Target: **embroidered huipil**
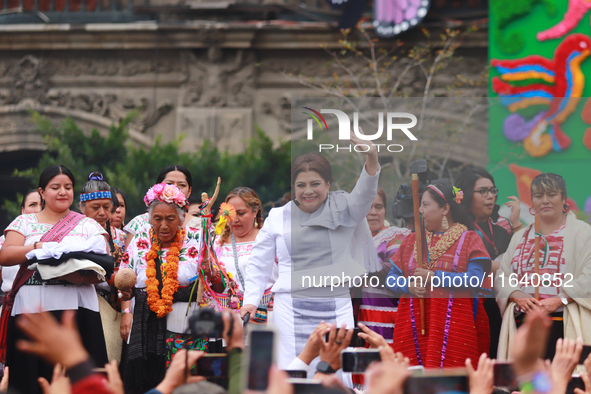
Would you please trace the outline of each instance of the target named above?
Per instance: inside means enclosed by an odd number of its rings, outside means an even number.
[[[488,319],[481,302],[473,296],[478,289],[469,288],[435,288],[433,292],[428,292],[424,299],[425,329],[427,335],[421,335],[421,320],[420,299],[404,293],[400,299],[394,331],[394,350],[410,358],[412,365],[422,365],[426,368],[440,368],[463,367],[467,357],[477,363],[478,357],[489,349],[490,338]],[[478,234],[472,231],[468,231],[444,252],[431,269],[436,272],[449,273],[462,273],[467,271],[469,262],[480,261],[490,264],[490,259]],[[413,274],[417,264],[413,257],[415,242],[415,232],[405,238],[398,251],[392,259],[398,270],[406,277]],[[434,234],[428,248],[433,248],[442,235]]]
[[[560,291],[559,283],[569,279],[565,277],[566,267],[564,248],[564,242],[565,224],[561,227],[545,237],[546,241],[541,239],[540,245],[539,272],[540,276],[539,291],[541,299],[557,297]],[[534,252],[535,238],[534,231],[528,228],[516,248],[511,261],[511,268],[512,272],[517,274],[517,280],[522,291],[533,296],[535,295],[535,286],[538,281],[537,277],[532,278],[532,275],[535,271],[535,256]],[[560,312],[564,308],[560,307],[555,311]],[[508,281],[509,277],[504,279]]]
[[[231,274],[237,285],[239,294],[243,295],[244,291],[237,272],[231,239],[222,246],[220,243],[221,238],[217,238],[214,244],[214,249],[219,261],[225,266],[227,272]],[[243,277],[245,276],[249,257],[250,257],[255,241],[247,241],[245,242],[236,242],[236,248],[239,268]],[[267,284],[266,289],[271,289],[277,278],[278,265],[276,261],[272,268],[273,272]]]
[[[120,269],[125,268],[130,268],[136,273],[137,278],[135,287],[139,289],[146,288],[145,282],[147,279],[146,272],[147,264],[145,256],[149,252],[151,245],[149,230],[148,232],[139,232],[130,245],[121,262]],[[197,274],[197,265],[199,249],[199,239],[189,235],[195,232],[189,232],[187,228],[186,236],[179,254],[178,280],[179,286],[186,286],[190,283],[190,279],[194,278]],[[169,248],[162,248],[160,252],[160,258],[162,266],[166,267],[166,258]]]
[[[98,312],[98,301],[94,286],[89,284],[44,285],[23,285],[16,295],[11,316],[38,310],[44,311],[67,310],[75,310],[79,307]],[[25,237],[24,245],[30,245],[39,240],[53,225],[45,223],[39,223],[36,214],[26,214],[18,217],[6,228],[5,232],[14,231]],[[107,249],[106,232],[95,220],[88,218],[83,218],[76,226],[63,240],[85,240],[96,237],[105,244],[105,254]],[[18,266],[4,267],[3,272],[11,287],[18,270]]]

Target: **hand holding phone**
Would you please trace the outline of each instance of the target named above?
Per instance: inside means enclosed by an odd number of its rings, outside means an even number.
[[[250,334],[250,342],[247,351],[246,364],[247,362],[246,385],[246,389],[254,391],[263,392],[267,390],[269,383],[269,376],[271,367],[275,361],[275,345],[276,331],[268,327],[265,329],[254,329]]]
[[[195,373],[196,376],[202,376],[206,378],[226,378],[228,375],[228,365],[227,354],[223,353],[211,353],[209,354],[205,354],[197,360],[197,367]]]
[[[188,351],[185,349],[180,349],[175,355],[169,367],[166,372],[165,376],[161,383],[155,388],[161,392],[172,392],[177,387],[187,383],[197,382],[203,379],[202,377],[188,376],[189,370],[194,366],[199,358],[203,356],[204,353],[200,351]]]
[[[368,342],[371,348],[378,348],[381,346],[388,346],[388,344],[384,338],[379,334],[368,327],[362,323],[358,323],[358,325],[362,331],[357,335],[366,342]],[[366,347],[364,345],[359,347]]]
[[[349,347],[358,347],[365,348],[367,343],[365,339],[363,337],[359,336],[360,332],[363,335],[362,329],[358,327],[354,328],[353,329],[353,334],[350,343],[349,342]],[[324,338],[326,343],[329,341],[329,336],[330,332],[327,332]]]
[[[318,333],[319,338],[321,342],[320,355],[320,360],[329,363],[332,368],[336,371],[341,368],[341,357],[340,355],[342,350],[348,347],[354,331],[351,329],[347,330],[344,323],[337,333],[336,324],[332,324],[329,334],[328,341],[324,342],[322,334]]]

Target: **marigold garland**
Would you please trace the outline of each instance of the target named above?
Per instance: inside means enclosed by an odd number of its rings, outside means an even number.
[[[166,316],[172,310],[173,296],[179,288],[178,278],[179,256],[184,236],[184,230],[178,230],[169,249],[166,259],[166,264],[161,264],[161,269],[163,281],[163,285],[161,295],[159,293],[159,282],[156,275],[156,264],[155,259],[158,258],[160,249],[160,242],[152,236],[152,243],[149,251],[146,255],[146,260],[147,266],[146,273],[147,279],[145,283],[147,288],[147,301],[151,310],[156,313],[159,318]]]

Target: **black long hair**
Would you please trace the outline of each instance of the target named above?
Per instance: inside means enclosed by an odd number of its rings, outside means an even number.
[[[38,188],[45,190],[50,181],[55,177],[62,174],[68,176],[72,183],[72,187],[75,187],[75,178],[72,172],[66,167],[60,164],[52,165],[47,167],[41,174],[39,179]]]
[[[473,221],[475,219],[474,215],[471,211],[471,204],[474,192],[475,183],[481,178],[485,178],[490,180],[495,188],[496,187],[494,179],[490,173],[481,168],[467,168],[461,172],[456,182],[456,186],[464,192],[464,197],[461,204]],[[495,222],[499,219],[499,212],[500,206],[496,203],[498,195],[494,197],[494,204],[493,211],[490,218]]]
[[[111,187],[111,193],[116,196],[118,194],[120,194],[123,200],[123,202],[125,205],[126,208],[127,206],[126,196],[125,194],[120,188],[116,187]],[[121,203],[117,196],[118,205]]]
[[[184,174],[186,178],[186,180],[190,188],[192,188],[192,177],[190,172],[186,167],[179,165],[169,165],[161,170],[156,180],[156,183],[162,183],[165,179],[167,174],[174,171],[178,171]]]
[[[453,221],[459,223],[463,224],[470,230],[474,230],[474,226],[473,222],[464,208],[460,204],[456,203],[452,185],[449,183],[446,182],[442,183],[438,183],[433,186],[437,187],[442,192],[445,197],[445,200],[435,191],[430,188],[425,189],[437,203],[442,208],[447,202],[450,206],[450,210]]]

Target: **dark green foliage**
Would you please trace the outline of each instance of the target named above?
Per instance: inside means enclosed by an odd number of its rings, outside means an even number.
[[[107,136],[103,136],[95,129],[88,136],[71,119],[67,119],[57,126],[40,114],[32,113],[32,119],[43,136],[48,148],[36,167],[16,173],[15,175],[31,179],[31,186],[36,186],[39,175],[50,164],[62,164],[71,169],[76,176],[77,192],[92,171],[100,171],[110,185],[118,187],[126,193],[128,203],[127,220],[144,211],[143,197],[148,188],[153,185],[160,170],[169,164],[178,164],[187,167],[193,176],[193,193],[200,195],[204,190],[212,196],[218,176],[222,178],[219,202],[235,187],[246,186],[253,188],[259,195],[263,204],[279,199],[290,187],[290,168],[291,162],[290,141],[282,142],[276,147],[263,131],[257,128],[255,136],[247,142],[242,153],[232,154],[220,151],[207,141],[195,152],[180,152],[181,139],[164,144],[159,137],[152,146],[147,148],[134,146],[129,142],[127,128],[134,114],[124,119],[117,125],[112,125]],[[18,203],[5,200],[2,206],[8,213],[11,218],[20,214]]]

